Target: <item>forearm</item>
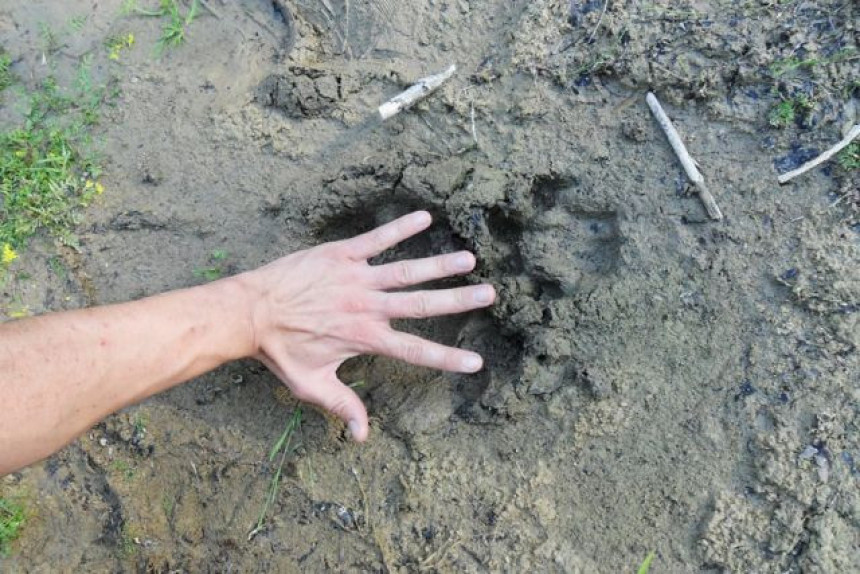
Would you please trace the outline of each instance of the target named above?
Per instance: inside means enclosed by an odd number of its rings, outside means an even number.
[[[465,252],[374,266],[367,260],[426,229],[432,221],[429,212],[414,212],[352,239],[330,243],[288,255],[266,266],[232,278],[131,303],[46,316],[0,326],[0,476],[49,455],[111,413],[235,359],[251,356],[264,362],[302,400],[323,408],[342,419],[357,442],[366,440],[369,431],[368,416],[360,397],[337,378],[337,371],[344,361],[361,354],[382,354],[418,365],[470,374],[482,369],[482,357],[472,352],[449,347],[394,330],[390,323],[392,319],[419,318],[466,312],[491,305],[496,295],[490,284],[428,291],[391,292],[421,283],[467,273],[475,268],[475,256]]]
[[[254,351],[253,329],[248,315],[247,294],[239,277],[129,303],[56,314],[0,325],[0,405],[4,406],[0,420],[0,475],[45,457],[69,442],[107,415],[210,370],[228,361],[252,355]]]

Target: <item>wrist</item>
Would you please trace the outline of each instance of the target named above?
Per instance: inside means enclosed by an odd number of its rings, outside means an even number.
[[[245,273],[210,283],[202,287],[210,292],[212,298],[207,298],[212,306],[216,322],[221,323],[215,328],[224,327],[227,340],[227,356],[229,360],[235,360],[253,357],[258,354],[259,346],[254,318],[255,311],[260,297],[259,290],[255,289],[254,284]]]

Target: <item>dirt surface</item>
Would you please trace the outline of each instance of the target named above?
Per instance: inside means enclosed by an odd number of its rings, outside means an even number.
[[[53,244],[35,240],[18,266],[28,274],[5,285],[0,302],[36,313],[125,300],[201,282],[193,270],[211,265],[213,251],[226,251],[225,273],[248,269],[303,246],[354,234],[415,208],[430,209],[437,221],[430,232],[381,257],[385,260],[470,248],[480,263],[467,282],[492,281],[501,295],[493,311],[401,327],[484,353],[488,368],[477,376],[449,376],[379,359],[360,359],[343,368],[342,379],[357,383],[372,415],[371,440],[357,447],[321,414],[307,413],[266,527],[249,541],[274,470],[267,454],[294,408],[272,376],[256,363],[235,363],[109,419],[50,460],[0,480],[0,494],[27,500],[29,520],[10,557],[0,559],[1,571],[144,571],[632,572],[655,549],[653,572],[860,572],[860,244],[858,174],[832,163],[780,188],[775,177],[835,143],[858,117],[858,8],[855,2],[607,2],[547,0],[208,1],[184,45],[157,58],[158,21],[120,16],[120,1],[6,3],[0,10],[0,43],[16,57],[14,71],[28,83],[45,74],[38,34],[40,21],[60,29],[72,16],[89,15],[84,31],[64,37],[56,64],[100,49],[107,37],[134,31],[138,45],[117,64],[95,60],[100,74],[117,76],[121,95],[101,126],[107,190],[79,230],[80,249],[62,251],[68,274],[52,272]],[[727,218],[711,223],[643,101],[648,89],[657,93],[701,168]],[[453,64],[460,68],[455,78],[428,101],[384,124],[374,118],[376,106],[418,78]],[[802,95],[815,103],[780,130],[768,124],[772,106]]]

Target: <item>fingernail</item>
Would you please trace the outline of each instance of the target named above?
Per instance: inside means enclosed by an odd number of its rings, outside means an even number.
[[[488,304],[492,302],[494,294],[492,287],[484,286],[477,289],[474,294],[474,298],[476,303],[483,304]]]
[[[477,355],[471,355],[462,360],[463,370],[467,372],[476,372],[480,370],[483,365],[483,361],[481,357]]]
[[[472,269],[473,265],[473,257],[469,254],[464,253],[459,255],[455,260],[455,265],[458,270],[467,271]]]
[[[360,423],[356,420],[350,420],[348,423],[348,428],[350,433],[353,438],[357,440],[358,434],[360,431]]]
[[[429,225],[432,220],[432,216],[428,212],[424,211],[419,211],[421,212],[416,212],[412,215],[413,219],[417,225]]]

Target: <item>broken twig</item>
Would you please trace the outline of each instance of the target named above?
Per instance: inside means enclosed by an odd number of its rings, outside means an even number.
[[[408,108],[427,97],[453,76],[456,71],[456,66],[452,65],[446,71],[420,79],[408,89],[388,101],[379,107],[379,113],[383,121],[388,119]]]
[[[720,221],[723,216],[713,196],[704,182],[704,178],[696,166],[695,162],[689,154],[679,135],[654,94],[649,92],[646,97],[646,101],[682,165],[688,177],[697,189],[700,197],[710,217],[715,220]]]
[[[479,144],[476,126],[474,105],[473,101],[470,105],[471,129],[472,136],[476,147],[480,147]]]
[[[860,136],[860,124],[855,124],[851,129],[843,140],[817,157],[807,162],[798,168],[783,174],[778,177],[778,182],[783,185],[792,179],[801,175],[827,161],[846,147],[851,144],[854,139]]]

